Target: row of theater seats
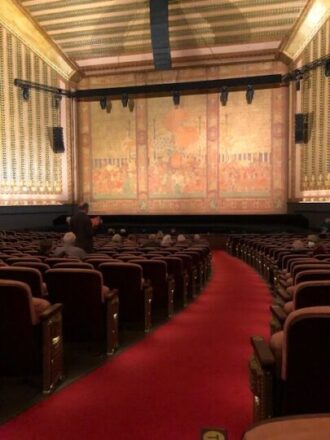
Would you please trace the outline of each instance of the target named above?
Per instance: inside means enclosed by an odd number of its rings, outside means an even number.
[[[269,285],[272,297],[270,329],[271,336],[268,344],[259,336],[252,336],[253,355],[250,365],[251,390],[253,395],[254,419],[256,421],[279,416],[297,414],[323,413],[330,412],[330,348],[329,344],[330,328],[330,239],[324,239],[324,253],[315,255],[310,248],[296,250],[292,249],[292,242],[301,236],[284,234],[255,235],[235,235],[229,238],[227,246],[229,252],[245,261],[256,269]]]
[[[162,249],[118,246],[109,246],[106,239],[101,238],[97,240],[97,252],[88,255],[85,260],[42,256],[35,253],[18,252],[14,241],[10,249],[7,243],[3,243],[0,252],[0,319],[1,323],[0,342],[0,371],[2,375],[22,374],[33,375],[42,372],[44,392],[50,392],[63,375],[63,341],[93,341],[103,343],[106,354],[113,354],[119,343],[118,333],[121,328],[138,329],[148,332],[151,328],[153,315],[159,313],[170,318],[174,314],[174,307],[185,307],[189,299],[195,297],[207,281],[211,271],[211,252],[207,243],[202,243]]]

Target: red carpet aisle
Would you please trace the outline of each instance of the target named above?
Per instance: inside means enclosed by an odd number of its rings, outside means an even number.
[[[247,365],[250,352],[249,336],[253,334],[268,334],[269,306],[270,298],[266,287],[257,274],[244,264],[219,250],[214,255],[214,269],[212,278],[202,295],[182,313],[132,347],[128,349],[99,369],[55,395],[40,403],[0,428],[1,440],[147,440],[192,440],[200,438],[200,432],[203,427],[223,426],[229,430],[230,440],[238,440],[243,429],[251,422],[251,398],[248,385],[248,372]]]

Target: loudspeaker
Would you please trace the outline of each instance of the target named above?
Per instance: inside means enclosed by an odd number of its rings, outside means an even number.
[[[326,77],[330,77],[330,59],[328,59],[325,64],[325,75]]]
[[[302,113],[297,113],[299,114],[295,114],[295,143],[304,143],[305,139],[305,133],[304,114]]]
[[[63,138],[63,127],[51,127],[50,130],[50,136],[51,146],[55,154],[56,153],[62,153],[66,150],[65,149]]]
[[[165,70],[171,68],[171,59],[169,37],[168,14],[168,0],[150,0],[150,16],[151,36],[153,53],[154,65],[157,70]]]

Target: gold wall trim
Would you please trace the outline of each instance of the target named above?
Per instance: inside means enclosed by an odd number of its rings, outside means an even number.
[[[60,50],[47,36],[40,28],[38,24],[26,13],[16,1],[10,0],[0,0],[0,22],[10,33],[14,35],[51,67],[65,80],[69,80],[77,76],[78,70],[77,66],[72,62],[68,60],[64,54]]]
[[[310,0],[307,4],[302,13],[288,40],[281,47],[280,51],[291,60],[294,61],[300,56],[303,51],[330,16],[330,0]]]

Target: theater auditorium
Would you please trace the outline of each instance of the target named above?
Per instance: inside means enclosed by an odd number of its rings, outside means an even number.
[[[0,438],[4,440],[194,440],[329,440],[330,430],[330,0],[0,0]]]

